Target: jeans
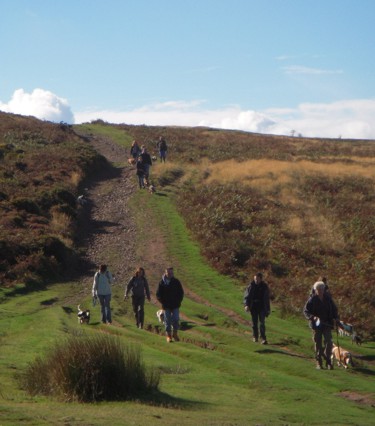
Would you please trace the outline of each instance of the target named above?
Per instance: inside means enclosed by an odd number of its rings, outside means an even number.
[[[261,339],[266,340],[266,329],[265,325],[266,311],[257,309],[253,309],[249,312],[251,312],[252,324],[253,333],[253,337],[257,339],[259,336],[259,332],[260,331]],[[259,330],[258,332],[258,324],[259,322]]]
[[[143,297],[132,296],[132,306],[136,322],[137,327],[139,327],[143,328],[144,320],[144,307],[145,299],[144,295]]]
[[[102,322],[105,323],[110,323],[112,322],[111,315],[110,300],[111,302],[111,295],[98,295],[101,307]]]
[[[331,327],[326,326],[322,326],[313,330],[313,338],[315,349],[315,356],[318,363],[321,364],[324,358],[327,364],[327,365],[331,364],[332,343],[332,336]],[[323,344],[323,338],[324,340],[324,347]]]
[[[176,332],[179,328],[179,308],[175,308],[173,309],[165,309],[165,329],[167,333],[170,333],[173,327],[174,332],[175,330]]]
[[[161,162],[165,162],[166,160],[167,151],[165,150],[160,150],[159,153]]]

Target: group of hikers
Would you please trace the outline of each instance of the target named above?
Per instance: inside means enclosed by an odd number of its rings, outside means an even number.
[[[180,325],[179,311],[184,295],[184,291],[180,281],[174,275],[174,271],[173,267],[167,267],[164,272],[158,285],[156,293],[156,298],[161,305],[164,312],[164,323],[167,342],[179,341],[178,332]],[[132,306],[137,328],[143,329],[144,325],[144,309],[145,299],[151,300],[150,291],[144,268],[139,266],[125,287],[124,300],[128,299],[131,294]],[[95,274],[92,290],[92,296],[99,299],[101,310],[101,317],[102,323],[110,325],[112,321],[110,302],[111,300],[111,285],[113,281],[113,276],[108,270],[107,265],[102,264]]]
[[[150,168],[152,165],[152,159],[145,145],[140,145],[135,139],[132,143],[130,150],[130,155],[132,160],[136,166],[136,173],[138,180],[139,188],[143,189],[150,184],[149,178]],[[166,161],[168,147],[166,141],[161,135],[156,145],[158,149],[159,153],[160,161],[165,163]]]
[[[338,311],[329,291],[326,277],[321,277],[314,283],[311,293],[303,309],[304,316],[308,320],[313,333],[316,364],[317,369],[324,369],[323,360],[327,369],[332,370],[331,356],[333,344],[332,337],[332,330],[340,325]],[[164,272],[156,290],[156,297],[164,312],[164,323],[167,342],[179,341],[178,332],[180,326],[179,311],[184,295],[184,291],[180,281],[174,275],[173,267],[167,267]],[[245,311],[250,313],[252,326],[253,342],[257,342],[261,337],[261,344],[268,345],[265,322],[271,311],[269,286],[263,279],[263,274],[259,271],[244,291],[243,302]],[[139,266],[125,287],[124,300],[128,299],[130,294],[132,301],[132,306],[137,328],[144,329],[144,308],[145,300],[151,301],[150,290],[144,268]],[[110,303],[111,299],[111,285],[113,278],[106,265],[100,265],[99,271],[95,273],[92,291],[93,297],[99,299],[101,308],[102,322],[107,325],[112,323]]]

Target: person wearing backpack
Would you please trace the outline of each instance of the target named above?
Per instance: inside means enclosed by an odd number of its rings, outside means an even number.
[[[157,144],[159,151],[160,161],[165,163],[166,161],[167,149],[167,144],[165,140],[161,135]]]
[[[95,298],[99,298],[100,305],[101,307],[102,323],[110,325],[112,322],[110,302],[111,300],[111,284],[113,280],[112,274],[108,270],[106,264],[102,264],[97,272],[95,273],[94,278],[92,290],[92,296]]]

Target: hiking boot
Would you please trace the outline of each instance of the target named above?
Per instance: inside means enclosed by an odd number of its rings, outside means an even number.
[[[268,343],[269,342],[265,339],[264,338],[261,342],[262,345],[267,345]]]
[[[316,369],[319,370],[323,369],[323,367],[321,363],[317,362],[316,365]]]
[[[333,370],[333,365],[330,363],[327,364],[327,369],[329,370]]]
[[[180,340],[177,333],[177,329],[176,331],[173,331],[173,339],[177,342],[181,341]]]
[[[258,342],[258,338],[257,337],[253,337],[253,342],[256,342],[254,343]]]
[[[166,338],[167,343],[171,343],[172,341],[172,337],[170,333],[167,333]]]

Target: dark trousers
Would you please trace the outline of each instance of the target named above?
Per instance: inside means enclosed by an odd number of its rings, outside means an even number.
[[[259,335],[260,330],[260,335],[262,339],[266,340],[266,331],[265,322],[266,314],[264,310],[262,309],[254,308],[250,310],[252,321],[253,337],[258,339]],[[259,326],[259,331],[258,330],[258,324]]]
[[[111,295],[98,295],[101,307],[102,322],[105,323],[110,323],[112,322],[111,313],[111,309],[110,305],[111,299]]]
[[[315,349],[315,356],[318,363],[322,365],[322,360],[325,358],[327,365],[331,364],[332,344],[333,344],[332,339],[332,334],[331,327],[326,326],[322,326],[313,330],[313,338]],[[322,344],[324,339],[324,345]]]
[[[140,296],[132,296],[132,306],[136,322],[137,327],[143,328],[144,320],[144,308],[145,298],[144,296],[138,297]]]

